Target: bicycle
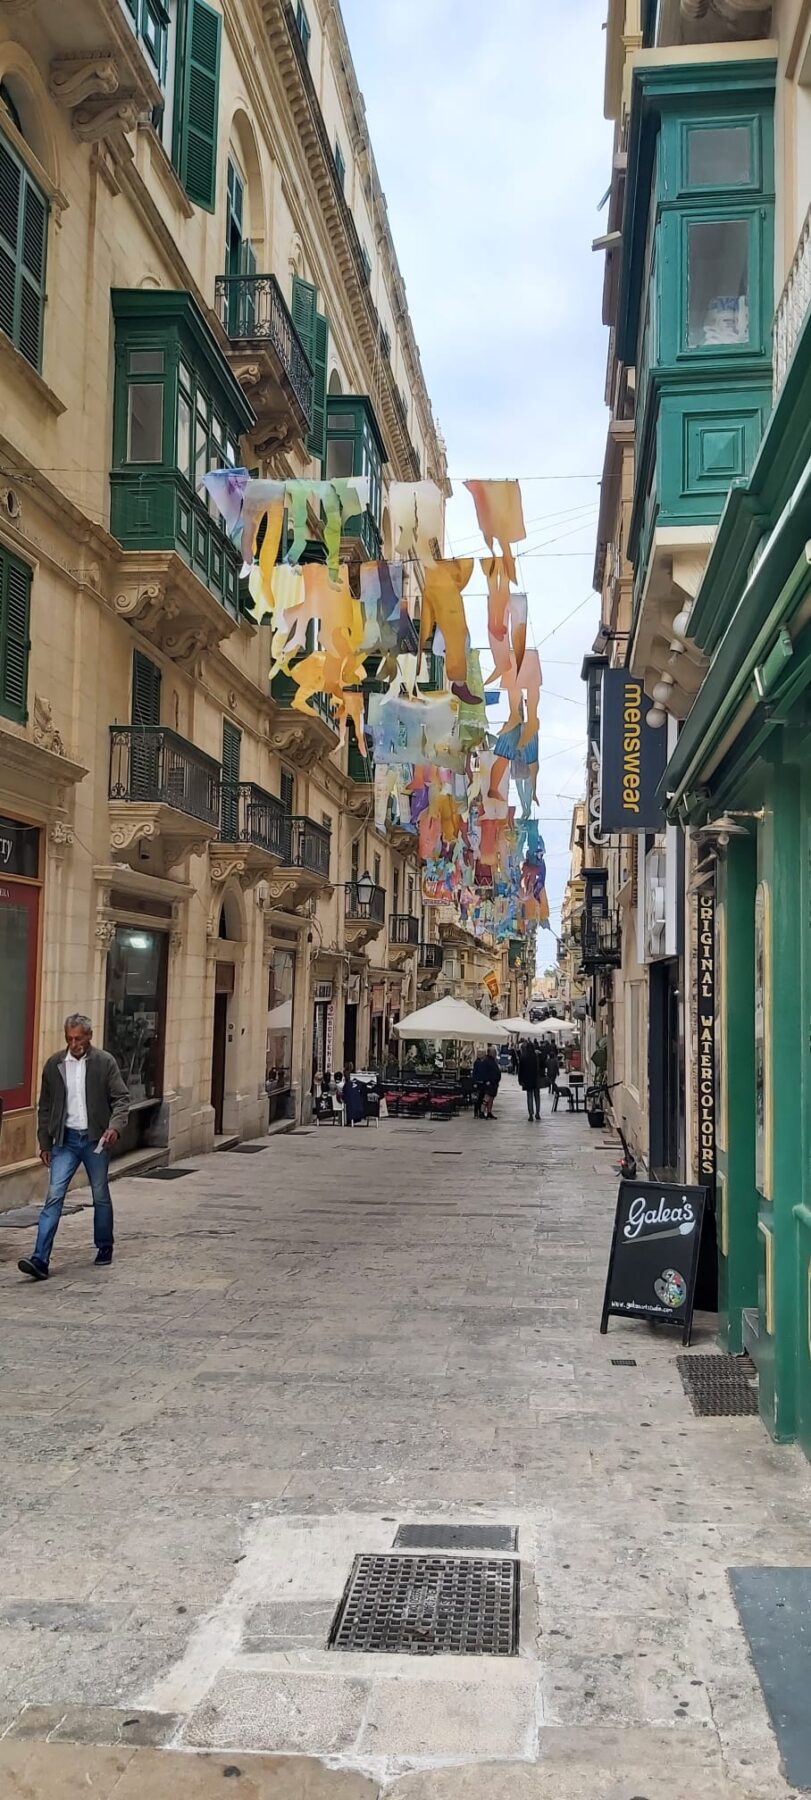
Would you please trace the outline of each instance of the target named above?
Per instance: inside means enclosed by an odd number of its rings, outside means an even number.
[[[594,1129],[600,1128],[605,1122],[606,1108],[609,1114],[609,1121],[619,1137],[623,1153],[621,1161],[616,1167],[622,1179],[634,1180],[637,1172],[637,1163],[621,1127],[614,1116],[611,1097],[613,1091],[620,1083],[608,1084],[604,1076],[599,1081],[587,1088],[585,1098],[585,1107],[590,1126]]]

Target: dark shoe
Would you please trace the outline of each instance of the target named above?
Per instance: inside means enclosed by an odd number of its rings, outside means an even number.
[[[113,1257],[113,1246],[107,1246],[98,1249],[95,1259],[95,1265],[108,1265],[112,1263]]]
[[[18,1262],[19,1270],[33,1279],[41,1281],[48,1279],[49,1272],[47,1265],[34,1256],[30,1258],[21,1258]]]

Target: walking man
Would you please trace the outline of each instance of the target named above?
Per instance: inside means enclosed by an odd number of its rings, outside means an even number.
[[[113,1212],[108,1179],[109,1150],[126,1127],[129,1109],[129,1094],[114,1057],[92,1045],[92,1021],[82,1014],[71,1014],[65,1022],[66,1050],[49,1057],[43,1069],[38,1111],[38,1136],[41,1160],[50,1172],[48,1191],[39,1222],[34,1254],[19,1261],[19,1270],[36,1280],[47,1279],[51,1252],[68,1187],[80,1164],[85,1168],[91,1186],[94,1210],[95,1263],[109,1266],[113,1257]]]
[[[540,1120],[540,1070],[539,1055],[534,1044],[526,1039],[520,1047],[518,1070],[519,1085],[525,1091],[529,1122]]]

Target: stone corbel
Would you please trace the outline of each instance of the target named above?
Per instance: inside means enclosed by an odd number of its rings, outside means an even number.
[[[217,628],[212,626],[197,626],[165,635],[162,646],[166,653],[182,669],[197,679],[201,676],[205,655],[217,646],[220,640],[220,634]]]
[[[134,130],[142,109],[133,94],[124,94],[113,100],[89,101],[75,109],[72,116],[72,131],[81,142],[94,143],[102,139],[121,137]]]
[[[56,820],[51,824],[48,834],[52,855],[56,857],[62,857],[68,849],[72,848],[74,841],[74,827],[63,820]]]
[[[166,869],[170,872],[191,857],[205,855],[209,846],[210,838],[202,838],[198,840],[177,840],[164,835],[163,840]]]
[[[135,820],[117,822],[111,826],[110,837],[111,848],[115,851],[125,851],[131,849],[133,845],[142,840],[158,839],[159,829],[155,821],[140,819]]]
[[[129,623],[137,624],[145,635],[151,635],[160,620],[165,619],[172,620],[180,613],[178,602],[167,598],[165,587],[157,583],[152,583],[132,593],[121,592],[114,597],[113,604],[115,612]]]
[[[53,721],[53,710],[51,702],[47,697],[36,694],[34,698],[33,719],[33,737],[35,744],[59,756],[64,756],[65,752],[63,740]]]
[[[176,958],[182,949],[184,942],[184,936],[181,931],[175,930],[170,934],[169,941],[169,953],[171,958]]]
[[[119,72],[113,56],[103,53],[98,55],[76,54],[64,54],[53,59],[50,66],[49,90],[53,99],[69,108],[82,105],[92,97],[109,96],[117,93],[119,86]]]
[[[98,916],[95,927],[95,938],[99,949],[106,953],[109,949],[114,939],[116,927],[114,920]]]

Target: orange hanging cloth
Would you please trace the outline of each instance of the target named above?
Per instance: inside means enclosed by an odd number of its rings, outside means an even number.
[[[510,588],[504,558],[493,556],[482,560],[480,565],[488,584],[488,638],[495,667],[486,679],[488,684],[497,679],[502,681],[510,671],[511,657],[508,624],[510,597]]]
[[[420,638],[420,655],[425,651],[435,626],[441,631],[445,646],[446,673],[451,683],[466,684],[468,634],[462,594],[471,577],[475,559],[471,558],[445,559],[425,566]]]
[[[500,545],[509,579],[515,582],[516,574],[512,545],[524,540],[526,535],[520,486],[515,480],[495,481],[469,480],[464,485],[471,494],[475,504],[479,526],[491,552],[496,540]]]

